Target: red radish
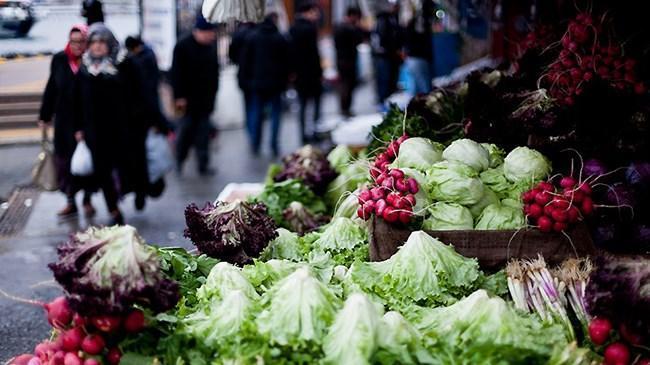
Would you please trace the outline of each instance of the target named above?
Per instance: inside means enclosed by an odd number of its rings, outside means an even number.
[[[568,222],[571,223],[575,223],[578,221],[579,217],[579,210],[574,206],[572,206],[568,211]]]
[[[621,324],[619,327],[619,332],[622,338],[627,342],[632,345],[637,346],[641,345],[643,340],[642,336],[636,333],[627,326],[625,324]]]
[[[64,365],[82,365],[82,361],[81,359],[76,353],[72,352],[69,352],[65,354],[64,363]]]
[[[370,217],[366,215],[362,206],[360,206],[357,210],[357,216],[365,220],[368,220]]]
[[[401,198],[400,197],[399,193],[395,192],[392,192],[388,194],[386,198],[386,202],[391,206],[396,207],[397,205],[397,199]]]
[[[106,357],[107,360],[109,364],[114,365],[120,364],[119,363],[122,355],[120,350],[117,348],[113,348],[111,349],[110,349]]]
[[[404,179],[397,179],[395,183],[395,187],[398,191],[406,193],[410,192],[409,191],[409,187],[407,183],[406,183]]]
[[[586,183],[584,183],[580,185],[579,189],[587,195],[591,195],[592,194],[592,190],[591,186]]]
[[[394,187],[394,179],[391,177],[389,176],[384,179],[384,180],[381,184],[381,186],[387,189],[393,189]]]
[[[365,216],[369,216],[374,212],[375,208],[375,202],[371,200],[372,201],[368,201],[363,205],[363,209]],[[128,316],[127,319],[128,321]]]
[[[50,364],[53,365],[64,365],[65,353],[66,355],[66,353],[62,351],[59,351],[55,353],[50,360]]]
[[[34,355],[30,354],[23,354],[13,358],[11,362],[8,363],[11,365],[27,365],[29,361],[33,358],[34,358]]]
[[[391,171],[390,169],[389,175],[391,176],[395,179],[402,179],[404,178],[404,174],[401,170],[397,169],[392,169]]]
[[[77,313],[76,312],[73,316],[73,324],[77,327],[82,327],[86,325],[86,318]]]
[[[596,317],[589,324],[588,330],[590,339],[594,344],[598,346],[602,345],[609,339],[612,328],[612,324],[608,319]]]
[[[32,357],[32,359],[27,362],[27,365],[42,365],[42,361],[37,357]]]
[[[375,180],[375,183],[379,185],[381,185],[387,176],[385,173],[381,173]]]
[[[400,222],[404,224],[408,224],[410,222],[411,216],[411,212],[410,212],[403,211],[399,213],[399,218]]]
[[[552,195],[547,191],[542,191],[535,196],[535,202],[540,205],[545,205],[551,201],[552,197]]]
[[[87,358],[86,360],[85,358],[83,365],[101,365],[101,364],[97,359],[91,358]]]
[[[61,296],[56,298],[52,301],[50,303],[44,304],[44,307],[47,312],[48,321],[53,327],[58,328],[62,328],[70,324],[72,319],[73,313],[69,306],[67,299],[63,296]]]
[[[552,217],[552,215],[556,208],[552,205],[549,204],[549,205],[544,206],[543,211],[544,211],[544,215],[549,216],[547,217]]]
[[[553,230],[556,232],[561,232],[565,231],[568,227],[569,226],[565,223],[561,222],[555,222],[553,225]]]
[[[563,196],[566,200],[575,204],[580,203],[584,200],[585,196],[584,192],[580,191],[582,190],[577,190],[569,189],[564,191]]]
[[[636,365],[650,365],[650,358],[643,358],[641,359],[634,364]]]
[[[605,363],[609,365],[626,365],[630,363],[630,353],[628,347],[620,342],[616,342],[606,347],[604,354]]]
[[[85,352],[91,355],[97,355],[101,353],[104,349],[105,343],[104,339],[99,335],[92,334],[85,337],[81,345],[81,349]]]
[[[379,216],[383,216],[384,211],[388,205],[386,201],[383,199],[379,199],[381,200],[377,200],[375,204],[375,211],[378,217]]]
[[[553,199],[551,203],[554,207],[555,208],[561,210],[568,210],[570,207],[570,202],[563,198],[557,197]]]
[[[544,213],[543,209],[540,205],[536,204],[531,204],[529,207],[528,215],[535,219],[536,219],[540,218],[543,214]]]
[[[397,143],[401,145],[404,141],[406,141],[409,137],[409,136],[405,134],[403,135],[397,139]]]
[[[553,223],[550,218],[546,216],[543,216],[538,219],[537,223],[540,230],[540,231],[545,232],[550,232],[553,228]]]
[[[566,223],[568,220],[568,211],[566,210],[556,209],[558,210],[553,211],[552,216],[553,220],[559,223]]]
[[[583,215],[588,216],[592,214],[594,209],[594,207],[593,202],[591,198],[586,198],[582,201],[581,206],[581,211]]]
[[[359,202],[360,204],[364,204],[367,201],[372,200],[372,196],[369,190],[362,190],[359,194]]]
[[[379,199],[383,199],[385,196],[384,191],[382,188],[378,187],[375,187],[370,190],[372,200],[378,201]]]
[[[409,192],[413,194],[417,194],[419,190],[419,187],[417,181],[413,178],[408,178],[407,181],[409,188]]]
[[[76,327],[66,331],[61,335],[62,339],[62,346],[63,350],[68,351],[78,351],[85,335],[84,331],[80,327]]]
[[[576,180],[572,177],[568,176],[566,176],[561,179],[560,184],[561,187],[566,189],[569,188],[573,188],[577,184]]]
[[[108,315],[102,315],[104,316],[99,316],[91,318],[91,322],[95,328],[103,332],[112,333],[119,329],[120,323],[120,318],[116,316]]]
[[[590,81],[593,77],[593,73],[589,71],[588,71],[584,73],[583,76],[584,81]]]
[[[388,206],[384,209],[384,210],[382,215],[383,219],[390,223],[393,223],[397,221],[399,217],[399,213],[395,211],[394,207]]]
[[[522,194],[522,199],[524,203],[531,203],[533,202],[535,197],[535,193],[531,190],[529,191],[527,191]]]
[[[553,191],[555,190],[553,185],[549,182],[547,181],[543,181],[539,183],[538,183],[537,187],[539,190],[546,191]]]
[[[642,82],[640,82],[634,85],[634,92],[639,95],[645,94],[647,90],[645,86]]]
[[[50,342],[46,341],[36,345],[34,351],[34,355],[42,359],[47,356],[48,352],[51,351],[51,347]]]
[[[407,200],[409,202],[410,206],[415,206],[416,204],[416,199],[414,195],[410,194],[409,194],[405,196],[405,200]]]

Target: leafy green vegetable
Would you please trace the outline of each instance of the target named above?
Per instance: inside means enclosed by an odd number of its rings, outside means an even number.
[[[424,220],[422,228],[426,230],[472,230],[474,227],[474,221],[470,210],[463,206],[455,203],[451,203],[437,202],[427,209],[428,217]]]
[[[293,202],[283,211],[283,217],[285,221],[289,226],[292,231],[300,235],[301,235],[314,230],[326,223],[331,219],[324,215],[314,214],[300,202]]]
[[[369,162],[365,160],[358,160],[342,168],[341,174],[329,184],[324,197],[326,204],[332,209],[336,208],[344,195],[351,191],[355,190],[368,181],[369,175]]]
[[[352,161],[353,157],[352,153],[348,146],[344,145],[338,145],[327,155],[327,159],[329,162],[332,168],[334,168],[336,172],[341,173],[346,166]]]
[[[218,299],[222,299],[230,292],[236,290],[240,291],[252,299],[259,298],[255,289],[243,274],[241,269],[226,262],[220,262],[213,267],[208,276],[205,283],[197,291],[197,296],[200,301],[208,301],[214,298]]]
[[[479,230],[501,230],[518,229],[525,226],[525,217],[521,208],[518,209],[510,206],[499,203],[495,204],[492,204],[486,207],[478,219],[475,228]]]
[[[353,218],[357,217],[357,211],[359,207],[359,202],[358,195],[361,189],[356,189],[349,194],[341,201],[337,205],[332,218],[340,217]]]
[[[278,237],[269,243],[269,244],[260,256],[261,260],[266,261],[273,259],[282,259],[295,261],[297,262],[302,260],[303,254],[299,245],[299,238],[297,234],[288,230],[283,228],[277,229]]]
[[[211,258],[206,255],[193,255],[188,253],[185,249],[177,247],[167,247],[165,248],[157,248],[157,253],[160,258],[160,266],[162,271],[169,277],[179,283],[181,296],[187,305],[192,305],[196,304],[196,292],[199,287],[203,285],[212,268],[220,261]]]
[[[528,364],[543,363],[549,359],[557,346],[567,346],[562,327],[555,325],[544,325],[535,318],[518,314],[501,297],[490,298],[484,290],[478,290],[466,298],[448,307],[434,308],[415,308],[407,313],[421,332],[432,341],[429,350],[436,355],[441,364],[459,363],[464,364]]]
[[[265,186],[263,191],[253,200],[262,202],[267,206],[268,212],[278,226],[285,228],[290,228],[283,215],[284,210],[293,202],[300,202],[310,211],[315,214],[322,214],[326,213],[327,209],[323,201],[312,192],[308,187],[298,180],[287,180],[282,182],[270,184]]]
[[[495,168],[503,164],[505,155],[505,151],[496,145],[489,143],[481,143],[481,146],[488,152],[489,156],[489,168]]]
[[[306,342],[319,342],[324,335],[327,328],[333,321],[337,307],[340,305],[338,298],[321,282],[314,276],[307,267],[302,267],[280,281],[264,294],[261,304],[265,309],[257,316],[256,323],[261,334],[268,335],[271,341],[283,346],[290,345],[294,348],[300,347]]]
[[[323,349],[325,356],[322,363],[331,365],[349,364],[362,365],[371,363],[370,359],[378,346],[379,336],[378,330],[381,322],[381,313],[376,306],[364,294],[356,293],[349,296],[344,305],[343,309],[339,311],[334,322],[323,341]]]
[[[348,265],[356,260],[366,261],[368,258],[368,239],[366,230],[361,227],[355,220],[343,217],[338,217],[333,219],[330,223],[322,227],[320,231],[306,235],[303,239],[303,243],[307,247],[307,251],[322,252],[330,253],[335,263],[338,264]]]
[[[480,273],[476,259],[465,258],[454,251],[453,247],[444,244],[422,231],[412,232],[406,243],[388,260],[381,262],[372,262],[354,263],[350,269],[350,280],[365,292],[375,294],[393,308],[397,309],[406,307],[413,303],[428,305],[451,303],[471,291],[480,277]]]
[[[504,160],[503,168],[505,177],[510,181],[515,183],[532,185],[536,182],[545,178],[551,173],[551,165],[548,159],[539,152],[527,147],[517,147],[508,154]]]
[[[368,147],[369,155],[373,156],[378,153],[383,149],[392,141],[405,134],[411,137],[422,137],[434,139],[435,133],[433,126],[426,122],[424,119],[417,115],[405,113],[396,105],[391,105],[381,124],[373,127],[369,139],[371,141]]]
[[[442,151],[444,147],[442,144],[434,142],[426,138],[418,137],[407,138],[399,147],[399,154],[391,166],[397,168],[412,168],[420,170],[426,170],[433,164],[442,160]]]
[[[455,162],[443,161],[433,165],[431,169],[427,171],[426,179],[430,197],[435,201],[449,202],[456,203],[463,205],[471,205],[475,204],[481,200],[483,196],[485,187],[474,170],[470,166]]]
[[[526,184],[517,184],[509,181],[506,177],[503,171],[503,165],[498,167],[489,169],[482,172],[480,176],[481,181],[496,194],[499,199],[506,199],[506,198],[519,200],[521,198],[521,194],[528,189]]]
[[[479,217],[485,208],[486,207],[492,204],[499,203],[499,199],[495,193],[490,188],[486,186],[484,190],[484,194],[480,201],[473,205],[469,206],[469,209],[472,215],[475,219]]]
[[[379,329],[379,347],[373,358],[373,363],[380,364],[435,364],[436,362],[432,355],[427,352],[424,347],[422,341],[422,334],[398,312],[392,311],[384,314]]]
[[[490,156],[488,151],[475,141],[468,139],[458,139],[450,144],[442,153],[442,157],[446,160],[462,163],[470,167],[476,171],[480,172],[486,169],[490,166]]]

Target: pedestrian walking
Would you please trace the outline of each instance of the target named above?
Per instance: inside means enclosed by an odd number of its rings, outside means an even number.
[[[286,90],[289,73],[289,45],[287,39],[280,33],[276,24],[278,19],[277,14],[272,13],[266,16],[263,22],[257,26],[249,41],[243,51],[240,66],[246,76],[245,87],[251,92],[251,103],[248,113],[247,122],[251,127],[251,145],[253,154],[258,155],[262,137],[262,116],[265,108],[270,106],[271,128],[271,150],[274,155],[279,155],[279,146],[278,142],[282,109],[282,93]]]
[[[365,33],[359,24],[361,19],[361,12],[359,8],[355,7],[348,8],[343,22],[335,28],[334,38],[336,53],[336,61],[337,65],[340,103],[340,112],[344,117],[349,118],[353,116],[351,109],[353,102],[353,94],[358,82],[358,52],[357,47],[365,40]]]
[[[402,44],[402,30],[399,24],[398,17],[398,4],[388,3],[383,5],[376,17],[376,25],[374,30],[371,35],[371,45],[373,56],[378,102],[383,106],[387,98],[397,90],[397,85],[400,66],[402,62],[401,54]]]
[[[124,95],[124,87],[116,65],[119,45],[112,32],[102,23],[98,23],[89,28],[88,50],[84,53],[80,70],[79,89],[80,121],[77,125],[75,137],[78,142],[85,141],[92,154],[93,168],[93,176],[103,193],[107,207],[110,213],[112,224],[124,224],[124,219],[118,207],[118,191],[116,185],[120,164],[126,158],[123,140],[123,122],[126,117]]]
[[[89,26],[95,23],[104,23],[104,18],[103,5],[100,0],[82,0],[82,9],[81,13],[82,17],[86,18],[88,26]]]
[[[406,67],[413,82],[413,94],[429,93],[432,89],[432,60],[433,56],[432,35],[432,26],[430,16],[431,7],[428,5],[431,1],[423,1],[422,7],[409,22],[406,28],[405,35],[405,39]]]
[[[212,130],[210,116],[214,109],[215,100],[219,84],[219,62],[215,44],[216,38],[216,26],[210,23],[199,13],[196,20],[194,28],[190,34],[179,40],[174,49],[172,66],[170,73],[174,96],[176,111],[183,116],[178,124],[176,149],[177,157],[177,171],[181,173],[184,162],[192,145],[196,151],[199,174],[203,176],[213,175],[214,171],[209,166],[209,152],[210,134]]]
[[[303,145],[314,140],[316,127],[320,117],[320,108],[322,89],[322,71],[320,55],[318,45],[318,30],[317,23],[320,18],[320,10],[316,4],[307,2],[299,6],[296,20],[289,30],[290,37],[292,69],[295,78],[294,82],[299,100],[299,123]],[[313,105],[313,117],[311,123],[307,124],[306,115],[308,104]]]
[[[161,111],[158,89],[159,85],[159,71],[155,53],[138,36],[126,38],[125,45],[128,52],[125,58],[120,64],[119,69],[125,84],[125,93],[127,104],[127,119],[125,148],[129,149],[129,159],[125,161],[129,164],[124,168],[125,174],[122,180],[122,189],[135,192],[135,209],[140,210],[145,208],[147,194],[149,196],[151,183],[148,174],[146,140],[150,130],[164,134],[168,133],[167,122]]]
[[[252,137],[251,128],[246,117],[251,105],[251,94],[246,85],[246,80],[248,76],[244,74],[245,70],[241,65],[241,60],[243,51],[247,45],[255,29],[255,23],[249,22],[244,22],[239,24],[232,36],[229,48],[229,59],[233,64],[238,66],[237,78],[239,87],[244,97],[244,117],[246,120],[246,128],[249,138]]]
[[[72,27],[69,33],[68,42],[64,50],[54,55],[51,62],[50,73],[41,104],[39,123],[42,128],[46,128],[54,124],[54,152],[59,190],[65,194],[67,201],[66,206],[58,212],[59,216],[64,217],[77,214],[78,210],[75,201],[75,196],[78,191],[84,189],[83,208],[85,215],[89,217],[95,215],[95,210],[91,203],[92,184],[87,179],[73,176],[70,171],[71,159],[76,146],[75,136],[75,118],[78,108],[77,104],[79,72],[82,56],[86,48],[88,28],[85,24],[79,24]]]

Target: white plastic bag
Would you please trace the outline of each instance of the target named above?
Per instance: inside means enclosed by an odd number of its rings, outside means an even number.
[[[92,157],[91,152],[83,139],[82,141],[78,142],[72,157],[71,162],[71,174],[77,176],[88,176],[93,174],[94,170]]]
[[[258,22],[263,19],[265,7],[265,0],[204,0],[202,7],[202,12],[205,19],[212,23],[224,23],[235,20],[242,22]]]
[[[146,142],[147,159],[149,182],[154,183],[162,177],[173,168],[173,161],[174,161],[171,149],[165,136],[150,130],[147,137]]]

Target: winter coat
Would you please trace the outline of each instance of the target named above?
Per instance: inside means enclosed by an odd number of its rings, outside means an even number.
[[[298,17],[290,29],[290,38],[291,52],[292,70],[296,75],[295,87],[300,94],[316,95],[321,92],[322,85],[321,81],[322,77],[322,72],[321,62],[318,45],[318,30],[316,24],[304,18]]]
[[[87,19],[87,24],[91,25],[95,23],[103,23],[104,21],[103,5],[102,5],[101,1],[97,0],[84,0],[82,4],[82,16]]]
[[[240,66],[243,52],[255,29],[255,25],[252,23],[242,23],[233,34],[229,48],[229,57],[232,63]],[[239,66],[237,75],[239,87],[243,90],[245,89],[245,80],[247,75],[243,74],[245,70]]]
[[[250,41],[246,45],[242,53],[242,60],[240,66],[245,77],[243,78],[245,88],[252,92],[266,96],[275,95],[282,92],[286,89],[289,72],[289,45],[284,36],[279,33],[278,29],[271,20],[266,20],[259,25],[251,35]]]
[[[381,12],[377,16],[375,29],[371,35],[371,44],[373,56],[378,57],[385,57],[391,59],[396,59],[399,51],[402,46],[402,29],[399,24],[397,16],[391,13]]]
[[[334,34],[334,39],[336,51],[337,68],[340,75],[345,78],[356,80],[357,76],[357,71],[358,53],[357,46],[364,41],[365,35],[361,28],[348,23],[343,23],[336,27]]]
[[[70,68],[67,55],[63,51],[54,55],[51,62],[50,75],[43,96],[40,112],[40,119],[47,122],[53,119],[54,131],[54,144],[55,154],[62,159],[66,160],[70,159],[76,146],[76,142],[74,135],[76,129],[75,124],[78,120],[79,107],[77,100],[79,74],[75,75]]]
[[[432,58],[432,33],[430,21],[425,17],[419,15],[411,20],[406,28],[405,35],[405,50],[408,56],[411,57],[423,59],[431,62]]]
[[[187,114],[196,117],[203,117],[208,116],[213,112],[215,100],[219,85],[219,62],[216,47],[212,45],[208,46],[199,44],[191,33],[179,41],[174,48],[172,65],[170,75],[174,96],[177,100],[183,98],[187,100]]]

